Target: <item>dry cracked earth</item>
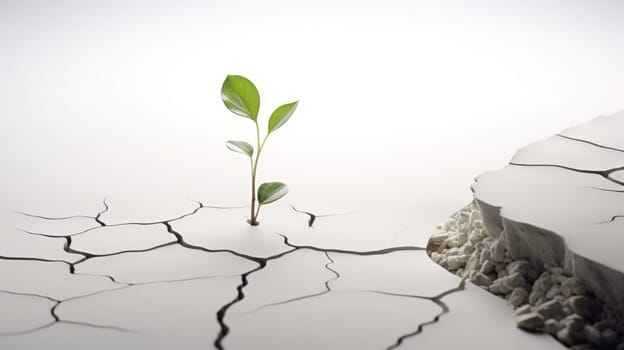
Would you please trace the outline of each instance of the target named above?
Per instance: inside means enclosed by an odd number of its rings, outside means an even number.
[[[318,215],[290,208],[286,227],[297,227],[296,234],[247,227],[242,219],[246,212],[244,208],[207,206],[194,201],[194,208],[174,218],[148,222],[122,221],[105,199],[102,210],[94,214],[55,217],[23,212],[16,213],[19,225],[15,233],[48,241],[40,254],[1,255],[0,301],[7,316],[1,324],[0,344],[7,348],[35,348],[44,344],[49,348],[61,347],[69,343],[106,348],[169,348],[173,343],[188,348],[249,348],[305,347],[307,343],[313,348],[398,348],[407,340],[423,332],[423,327],[439,321],[442,315],[450,311],[444,297],[464,290],[464,282],[447,275],[442,287],[418,286],[416,277],[419,261],[426,258],[422,247],[408,245],[359,250],[318,246],[306,243],[295,243],[307,234],[326,239],[329,234],[314,231],[325,220],[353,217],[359,214]],[[286,330],[291,333],[289,338],[278,335]],[[233,233],[231,228],[240,226],[244,228]]]

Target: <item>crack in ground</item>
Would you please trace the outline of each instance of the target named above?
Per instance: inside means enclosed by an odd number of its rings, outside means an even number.
[[[581,173],[598,175],[604,178],[608,181],[612,182],[621,186],[624,186],[624,182],[613,178],[610,175],[615,172],[619,171],[624,170],[624,166],[620,167],[612,168],[604,170],[591,170],[575,168],[562,165],[554,164],[531,164],[523,163],[509,162],[509,165],[517,166],[534,167],[554,167]],[[624,150],[622,149],[607,146],[596,143],[578,138],[571,137],[560,134],[555,135],[572,141],[579,142],[591,145],[599,148],[611,150],[620,152],[624,152]]]
[[[586,186],[589,188],[595,189],[600,191],[616,193],[624,193],[624,190],[618,190],[603,188],[591,186]],[[608,220],[597,222],[594,224],[604,224],[613,222],[617,219],[620,218],[624,218],[624,215],[614,215]]]
[[[217,349],[223,350],[223,341],[229,332],[229,328],[225,322],[225,317],[229,308],[240,302],[244,299],[245,295],[243,291],[244,287],[248,285],[248,276],[267,267],[267,262],[280,258],[301,249],[307,249],[325,253],[337,253],[364,256],[384,255],[399,251],[420,251],[425,250],[425,248],[413,246],[402,246],[369,251],[355,251],[340,249],[323,248],[307,245],[296,245],[289,242],[288,237],[282,234],[278,233],[283,239],[284,244],[293,249],[265,258],[256,258],[261,260],[260,266],[248,271],[241,275],[241,283],[237,288],[237,295],[235,299],[226,304],[218,311],[217,316],[218,321],[221,326],[221,330],[214,344]]]
[[[327,248],[323,248],[307,245],[296,245],[289,242],[288,237],[280,233],[278,233],[284,240],[284,244],[292,248],[299,249],[308,249],[320,252],[329,252],[347,254],[365,256],[382,255],[394,252],[403,251],[421,251],[426,250],[426,248],[415,246],[403,246],[386,248],[377,250],[365,251],[357,251],[341,249]]]
[[[316,219],[322,217],[339,216],[352,214],[353,212],[342,213],[338,214],[331,214],[317,215],[310,212],[299,210],[293,205],[291,204],[292,209],[297,212],[305,214],[309,216],[308,223],[308,227],[312,228],[314,223]]]
[[[587,140],[572,137],[561,134],[556,134],[556,136],[570,140],[587,144],[600,148],[605,149],[611,150],[619,152],[624,152],[624,149],[621,149],[613,147],[607,146],[589,141]]]
[[[47,328],[60,323],[78,325],[95,328],[115,330],[132,333],[141,333],[138,331],[115,326],[103,325],[97,325],[92,323],[67,320],[62,320],[55,310],[63,303],[73,301],[107,293],[119,291],[137,286],[182,282],[220,278],[227,278],[236,277],[239,275],[211,275],[207,276],[202,276],[179,279],[161,280],[142,282],[115,282],[120,284],[124,284],[123,287],[107,289],[63,299],[54,298],[43,294],[18,292],[6,290],[0,290],[0,293],[24,296],[30,296],[48,300],[53,302],[54,304],[50,310],[50,313],[54,321],[28,330],[13,332],[0,332],[0,336],[29,334],[39,330]]]
[[[466,278],[463,278],[457,287],[452,288],[435,296],[431,297],[372,290],[358,291],[352,291],[350,292],[374,293],[400,297],[414,298],[428,300],[434,303],[440,307],[442,311],[435,315],[433,319],[419,324],[415,331],[402,335],[398,338],[395,343],[386,348],[386,350],[396,349],[401,346],[404,341],[409,338],[421,333],[425,326],[439,322],[441,316],[450,312],[450,308],[442,299],[446,296],[453,293],[465,290],[465,284]],[[330,286],[330,282],[340,278],[340,273],[328,266],[336,262],[329,256],[329,254],[326,250],[324,253],[329,261],[325,266],[326,269],[332,272],[335,276],[325,281],[325,286],[326,290],[319,292],[264,305],[252,310],[238,314],[242,315],[254,313],[270,307],[286,304],[324,295],[332,291]],[[301,246],[297,249],[310,249],[307,247]],[[282,236],[286,240],[286,236]],[[359,256],[361,252],[357,252]]]
[[[53,221],[58,220],[65,220],[77,218],[84,218],[95,219],[95,217],[94,216],[82,215],[77,215],[61,217],[50,217],[32,214],[26,212],[20,211],[13,211],[13,213],[14,213],[29,217],[41,219]]]
[[[328,293],[332,291],[329,283],[340,278],[340,274],[335,270],[328,266],[333,264],[335,261],[330,257],[328,252],[324,252],[325,255],[329,261],[324,267],[335,275],[335,276],[325,281],[325,290],[320,292],[305,295],[293,298],[278,302],[267,304],[243,313],[238,314],[243,315],[254,313],[270,307],[275,306],[282,305],[294,302],[303,300],[314,297],[318,297]]]
[[[100,216],[110,209],[104,200],[105,210],[99,213],[95,217],[87,216],[83,216],[97,220],[95,220],[98,225],[76,233],[61,235],[56,235],[38,232],[33,232],[18,228],[18,230],[34,235],[53,238],[58,237],[72,237],[84,234],[103,227],[115,227],[136,225],[141,226],[157,225],[166,222],[175,222],[195,214],[200,210],[205,208],[210,209],[238,209],[244,207],[236,206],[208,206],[198,201],[190,201],[197,203],[199,206],[192,211],[171,219],[149,222],[132,222],[112,224],[107,224],[100,219]],[[16,212],[17,213],[28,216],[51,220],[57,220],[60,218],[50,218],[42,216],[38,216],[26,213]]]
[[[0,332],[0,336],[7,336],[28,334],[45,329],[57,324],[71,324],[93,328],[113,330],[129,333],[138,333],[137,331],[115,326],[92,324],[94,323],[72,321],[68,320],[63,320],[57,315],[56,310],[62,303],[88,297],[106,292],[118,290],[128,287],[128,286],[120,288],[103,290],[83,295],[62,299],[57,299],[41,294],[16,292],[5,290],[0,290],[0,293],[23,296],[30,296],[48,300],[53,302],[54,304],[49,311],[53,321],[31,329],[13,332]]]
[[[120,288],[108,289],[76,297],[61,300],[42,295],[27,293],[19,293],[7,291],[0,291],[6,293],[35,296],[53,301],[55,303],[51,308],[50,312],[54,320],[48,324],[28,330],[18,332],[0,333],[0,335],[12,335],[27,334],[50,327],[55,324],[60,323],[79,325],[95,328],[102,328],[114,330],[135,332],[118,327],[97,325],[86,322],[80,322],[61,320],[55,312],[57,307],[64,302],[88,297],[102,293],[118,290],[147,283],[129,283],[117,281],[113,275],[99,274],[77,273],[75,270],[76,266],[91,259],[118,255],[128,253],[147,252],[179,243],[180,239],[143,249],[124,250],[116,252],[104,254],[95,254],[75,249],[71,247],[72,241],[72,237],[89,232],[98,228],[109,226],[136,225],[154,225],[163,223],[165,222],[143,223],[128,223],[108,225],[100,219],[101,215],[108,211],[109,207],[105,199],[103,199],[104,209],[95,216],[79,215],[75,216],[57,217],[50,217],[21,212],[16,213],[31,217],[48,220],[61,220],[80,217],[85,218],[90,218],[96,221],[100,225],[78,233],[63,235],[55,235],[33,232],[21,229],[19,230],[28,234],[42,236],[50,238],[64,239],[65,243],[62,248],[66,253],[81,255],[82,259],[72,262],[60,259],[48,259],[32,257],[16,257],[0,256],[0,259],[7,260],[29,261],[62,263],[67,265],[71,275],[78,275],[104,277],[114,283],[123,286]],[[167,221],[175,221],[194,214],[201,209],[207,207],[198,201],[199,206],[193,211]],[[170,281],[155,281],[151,283],[162,283]]]
[[[103,199],[104,210],[97,213],[97,214],[94,218],[94,219],[101,227],[106,226],[106,225],[100,218],[102,214],[106,213],[109,209],[109,207],[107,203],[106,202],[106,198]]]
[[[458,286],[441,293],[433,297],[428,297],[415,295],[395,293],[380,291],[365,291],[368,292],[393,296],[402,297],[422,299],[432,301],[443,310],[431,320],[419,324],[416,330],[412,332],[403,335],[398,338],[395,343],[386,348],[386,350],[396,349],[407,339],[416,335],[422,332],[424,327],[438,322],[443,315],[450,312],[450,309],[446,303],[441,299],[450,294],[465,290],[465,282],[466,278],[463,278]]]
[[[624,218],[624,215],[613,215],[610,220],[602,221],[595,223],[598,224],[605,224],[614,222],[616,219],[620,218]]]
[[[624,193],[624,190],[620,190],[610,189],[603,188],[591,186],[588,186],[588,188],[590,188],[602,191],[609,192],[620,193]]]
[[[510,161],[509,165],[517,166],[532,167],[552,167],[559,168],[575,172],[598,175],[604,178],[608,181],[612,182],[621,186],[624,186],[624,182],[613,178],[610,175],[615,172],[619,171],[624,170],[624,166],[602,170],[591,170],[575,168],[556,164],[549,164],[545,163],[541,164],[532,164],[511,162]]]
[[[244,289],[248,284],[248,278],[251,274],[264,269],[269,261],[278,259],[289,254],[301,249],[308,249],[326,253],[332,252],[336,253],[360,255],[362,256],[387,254],[398,251],[409,250],[424,250],[424,248],[410,246],[389,248],[371,251],[353,251],[338,249],[328,249],[311,246],[300,246],[289,243],[288,238],[284,235],[278,233],[283,239],[285,245],[291,247],[292,249],[264,258],[256,257],[252,257],[253,261],[259,263],[259,266],[242,274],[241,277],[241,282],[237,287],[237,294],[234,299],[221,307],[217,313],[217,320],[222,328],[214,342],[215,349],[224,350],[223,341],[229,333],[229,326],[226,324],[225,319],[228,310],[233,306],[245,299]],[[183,237],[171,228],[170,224],[166,223],[169,231],[176,234],[183,243]],[[238,256],[250,258],[249,256],[234,252]],[[200,247],[194,247],[194,249],[206,250],[206,248]],[[225,251],[231,252],[228,250],[218,250]]]
[[[205,206],[200,202],[196,202],[199,206],[190,212],[168,220],[149,222],[136,222],[112,224],[107,224],[101,219],[101,215],[110,210],[105,198],[103,202],[105,208],[95,216],[70,216],[64,218],[81,217],[87,217],[93,219],[99,225],[77,233],[62,235],[55,235],[21,230],[28,234],[54,238],[61,238],[65,240],[63,250],[68,253],[83,256],[80,260],[73,262],[62,260],[22,257],[0,257],[0,259],[15,260],[24,260],[44,262],[59,262],[68,265],[70,274],[103,277],[123,287],[112,289],[108,289],[89,294],[62,300],[58,300],[45,296],[40,296],[56,303],[50,311],[54,321],[47,325],[23,332],[29,333],[48,327],[56,323],[65,323],[81,325],[91,327],[102,327],[124,331],[129,331],[118,327],[110,326],[101,326],[87,323],[62,320],[55,313],[57,307],[63,302],[128,288],[138,285],[157,283],[177,282],[203,278],[215,278],[221,276],[207,276],[176,280],[135,283],[117,281],[113,275],[80,273],[75,273],[75,266],[91,259],[112,256],[127,253],[148,252],[176,244],[188,249],[201,251],[209,253],[228,253],[240,258],[257,263],[258,266],[239,275],[241,282],[236,288],[236,297],[222,306],[216,313],[217,322],[220,326],[220,330],[214,342],[215,348],[222,350],[224,340],[229,333],[230,329],[225,320],[227,313],[231,307],[244,300],[245,296],[244,289],[249,283],[248,278],[254,273],[264,269],[269,261],[278,259],[299,250],[306,249],[324,253],[329,261],[324,267],[336,276],[325,281],[325,291],[263,306],[266,307],[293,302],[322,295],[331,292],[330,282],[340,277],[339,273],[330,267],[334,262],[329,253],[369,256],[389,254],[400,251],[425,251],[424,247],[410,246],[402,246],[366,251],[358,251],[342,249],[324,248],[308,245],[297,245],[289,242],[288,237],[282,234],[278,233],[283,239],[283,245],[292,248],[268,257],[258,257],[242,253],[229,249],[212,249],[187,243],[181,234],[173,229],[171,223],[195,214],[203,208],[226,209],[235,209],[240,207]],[[130,225],[158,225],[163,224],[169,233],[174,236],[175,240],[144,249],[125,250],[106,254],[95,254],[80,250],[71,247],[73,236],[81,235],[101,227],[110,227]],[[431,322],[436,322],[441,315],[448,312],[448,307],[441,300],[442,296],[457,290],[452,290],[429,299],[439,305],[444,311]],[[293,210],[309,215],[308,226],[312,227],[317,217],[346,215],[350,213],[339,214],[317,215],[299,210],[292,206]],[[401,337],[397,342],[398,345],[406,338],[414,335],[422,331],[424,324],[419,326],[419,330]],[[62,218],[45,217],[26,213],[21,214],[48,220],[61,220]]]

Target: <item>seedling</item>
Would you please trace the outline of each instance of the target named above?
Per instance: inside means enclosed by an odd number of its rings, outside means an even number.
[[[228,75],[222,85],[221,96],[226,107],[232,112],[240,116],[251,119],[255,123],[257,139],[257,151],[254,158],[254,146],[244,141],[226,141],[227,148],[235,152],[247,155],[250,159],[251,171],[251,210],[249,224],[256,227],[259,223],[258,217],[261,206],[277,201],[288,193],[288,187],[282,182],[270,182],[261,184],[256,191],[256,179],[259,157],[269,135],[287,122],[294,112],[298,104],[298,101],[282,105],[276,109],[269,118],[267,133],[261,142],[259,125],[257,120],[260,106],[260,97],[256,86],[245,77],[237,75]]]

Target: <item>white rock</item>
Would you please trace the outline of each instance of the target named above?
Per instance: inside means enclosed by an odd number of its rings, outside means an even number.
[[[571,314],[564,318],[562,322],[563,323],[565,327],[575,331],[578,331],[583,329],[585,325],[585,323],[583,319],[580,315],[576,314]]]
[[[535,311],[541,315],[545,319],[556,319],[558,320],[564,317],[563,311],[563,307],[561,303],[557,300],[553,300],[548,302],[547,302],[536,307]]]
[[[568,299],[568,303],[572,311],[576,313],[585,318],[591,318],[595,316],[595,305],[593,301],[587,297],[579,295],[580,296],[574,296]]]
[[[483,250],[481,253],[479,262],[483,265],[486,261],[489,261],[490,255],[490,251],[488,250]]]
[[[517,327],[530,332],[537,332],[544,328],[544,321],[541,315],[533,312],[528,312],[530,313],[523,314],[517,317]]]
[[[532,307],[530,305],[526,304],[520,307],[515,310],[516,316],[519,316],[528,313],[532,311]]]
[[[457,241],[459,246],[462,246],[467,243],[468,239],[468,234],[465,232],[460,232],[458,236],[457,237]]]
[[[472,254],[474,255],[471,255],[466,264],[466,269],[472,271],[478,271],[480,268],[478,255],[476,254]]]
[[[507,287],[506,287],[502,284],[501,279],[495,279],[489,287],[490,292],[494,293],[495,294],[505,295],[511,292],[513,290]]]
[[[529,303],[532,305],[536,305],[538,301],[544,297],[544,292],[538,289],[534,288],[533,288],[529,296]]]
[[[562,294],[566,298],[572,295],[581,295],[586,293],[586,289],[582,282],[580,282],[577,278],[573,277],[569,277],[561,284],[561,288]]]
[[[506,266],[506,270],[508,274],[512,274],[516,272],[518,272],[524,275],[526,275],[528,272],[531,266],[529,265],[531,264],[526,261],[522,260],[516,260],[518,261],[513,261]]]
[[[473,211],[469,214],[468,225],[470,227],[472,227],[474,225],[475,221],[479,220],[478,215],[479,212],[477,211]]]
[[[454,256],[459,255],[460,251],[459,248],[455,247],[448,249],[445,253],[446,256]]]
[[[561,330],[563,326],[557,320],[553,319],[549,319],[544,322],[544,328],[547,333],[556,336],[559,331],[560,330]]]
[[[497,262],[502,261],[505,255],[505,241],[503,240],[503,236],[501,236],[498,240],[494,241],[494,242],[490,247],[491,259],[495,262]]]
[[[516,287],[509,296],[509,298],[508,302],[515,307],[517,307],[524,304],[528,299],[529,293],[525,289],[521,287]]]
[[[486,260],[481,267],[480,272],[486,275],[490,274],[493,271],[494,267],[493,263],[491,261],[487,260]]]
[[[569,276],[561,275],[554,275],[553,277],[555,281],[555,283],[562,284],[568,277]]]
[[[551,288],[554,283],[549,272],[543,272],[535,282],[533,288],[545,293],[546,292]]]
[[[548,291],[545,296],[547,300],[551,300],[555,298],[557,296],[561,295],[561,293],[559,285],[553,285]]]
[[[481,232],[477,230],[473,230],[471,234],[469,235],[468,242],[474,245],[482,240],[482,236],[477,232]]]
[[[557,332],[557,337],[562,343],[566,345],[571,346],[574,342],[570,333],[568,329],[567,328],[563,328]]]
[[[474,246],[472,244],[468,243],[465,243],[460,249],[460,253],[465,254],[472,254],[475,250]]]
[[[458,256],[451,256],[447,258],[446,265],[447,263],[447,268],[452,271],[456,270],[464,266],[470,257],[467,255],[460,255]]]
[[[564,326],[557,334],[557,338],[565,344],[570,345],[586,342],[584,331],[585,326],[584,322],[580,316],[574,314],[567,317],[561,322]]]
[[[475,284],[479,286],[486,287],[490,286],[492,284],[492,280],[486,275],[480,272],[476,272],[471,278],[471,281]]]
[[[436,231],[429,239],[429,244],[433,245],[438,246],[447,239],[449,238],[449,234],[448,232]]]
[[[474,245],[477,252],[478,251],[483,251],[486,247],[486,245],[484,241],[479,241],[481,242],[478,242]]]
[[[525,282],[523,277],[519,273],[515,273],[515,274],[496,279],[490,286],[490,291],[496,294],[500,294],[505,295],[510,293],[517,287],[524,286]]]
[[[454,238],[450,240],[447,240],[447,247],[452,248],[458,248],[460,245],[458,241]]]
[[[521,287],[525,285],[527,283],[526,282],[522,274],[516,272],[502,279],[502,283],[507,287],[513,289],[517,287]]]

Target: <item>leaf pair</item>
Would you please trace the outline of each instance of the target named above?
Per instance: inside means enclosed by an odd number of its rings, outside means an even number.
[[[235,75],[228,75],[223,83],[221,93],[223,102],[228,109],[236,114],[250,119],[257,123],[257,119],[260,105],[260,97],[256,86],[249,80],[243,76]],[[268,126],[268,134],[278,129],[287,122],[297,108],[298,101],[285,104],[277,108],[270,116]]]

